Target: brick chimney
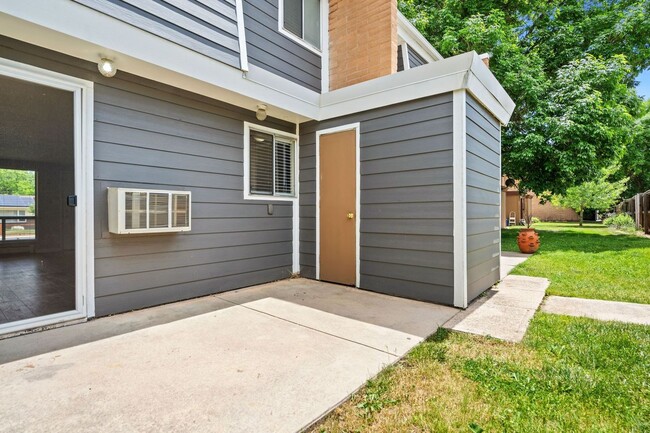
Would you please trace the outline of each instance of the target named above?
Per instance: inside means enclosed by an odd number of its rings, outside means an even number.
[[[397,69],[397,0],[329,0],[329,58],[330,90],[334,90],[382,76],[395,73]]]
[[[491,54],[489,53],[482,53],[484,54],[480,54],[479,57],[485,65],[489,68],[490,66],[490,62]]]

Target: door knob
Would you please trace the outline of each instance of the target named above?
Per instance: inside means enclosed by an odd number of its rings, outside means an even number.
[[[347,219],[353,219],[354,217],[354,213],[351,212],[347,214]]]

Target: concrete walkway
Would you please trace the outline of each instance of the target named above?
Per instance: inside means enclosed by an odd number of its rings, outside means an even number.
[[[543,312],[580,317],[586,317],[606,321],[615,321],[646,325],[650,325],[650,305],[623,302],[600,300],[555,296],[548,296],[541,308]]]
[[[391,297],[309,280],[295,279],[101,319],[87,323],[0,341],[0,356],[9,362],[0,365],[1,400],[0,409],[0,432],[140,432],[163,431],[250,432],[295,432],[317,420],[389,364],[394,362],[456,313],[456,309]],[[46,349],[37,346],[42,341]]]
[[[508,275],[496,286],[490,289],[477,299],[465,310],[460,312],[442,326],[452,330],[480,335],[489,336],[506,341],[517,342],[522,340],[528,327],[529,323],[544,297],[549,280],[542,278],[512,275]]]
[[[501,253],[500,266],[500,278],[502,279],[506,277],[515,267],[529,258],[533,254],[525,254],[513,252],[508,252],[504,251]]]

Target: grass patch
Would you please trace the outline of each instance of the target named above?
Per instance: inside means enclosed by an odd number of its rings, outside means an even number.
[[[650,239],[640,236],[617,233],[600,224],[585,224],[582,228],[576,223],[542,223],[534,225],[540,236],[541,247],[538,252],[514,270],[513,274],[544,277],[549,279],[551,284],[547,291],[548,295],[555,295],[643,303],[650,303],[650,279],[647,274],[650,267]],[[502,250],[507,251],[518,251],[516,240],[518,228],[502,230]]]
[[[523,344],[511,344],[488,338],[441,331],[417,347],[403,360],[378,378],[327,417],[313,432],[478,432],[482,431],[529,432],[560,431],[585,432],[644,432],[650,430],[650,330],[645,326],[610,323],[538,313],[534,318]],[[377,388],[381,382],[381,401],[391,401],[368,416],[362,404]]]

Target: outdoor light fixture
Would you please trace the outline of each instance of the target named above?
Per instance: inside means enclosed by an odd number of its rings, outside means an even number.
[[[258,104],[257,106],[256,117],[259,121],[263,121],[266,119],[267,115],[267,106],[264,104]]]
[[[106,77],[112,77],[116,74],[117,70],[115,66],[113,61],[107,58],[101,58],[98,64],[98,69],[101,74]]]

